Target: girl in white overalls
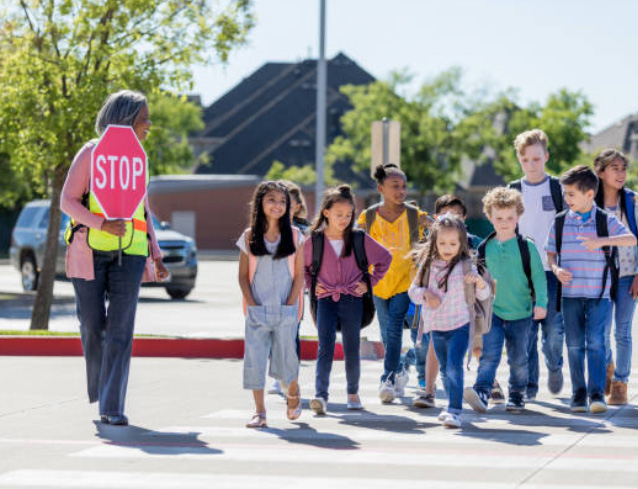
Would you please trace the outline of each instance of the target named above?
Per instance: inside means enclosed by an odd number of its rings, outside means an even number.
[[[246,426],[250,428],[267,427],[264,394],[267,364],[270,355],[270,376],[281,381],[287,388],[287,417],[291,420],[298,419],[301,413],[301,398],[298,384],[299,360],[296,350],[296,339],[303,288],[303,260],[302,233],[291,225],[290,210],[290,197],[286,187],[282,183],[269,181],[258,185],[252,198],[250,226],[236,242],[241,251],[239,265],[239,282],[245,302],[246,322],[245,326],[244,389],[253,390],[256,411]]]

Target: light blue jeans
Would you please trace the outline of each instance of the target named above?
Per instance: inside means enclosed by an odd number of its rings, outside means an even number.
[[[615,319],[616,365],[613,380],[628,383],[631,370],[632,344],[632,324],[635,307],[635,301],[630,291],[635,275],[620,278],[618,286],[618,292],[615,300],[613,300],[606,319],[605,328],[605,338],[606,364],[609,365],[613,360],[613,356],[611,346],[611,340],[612,318]]]
[[[410,305],[410,301],[407,291],[385,299],[373,295],[382,339],[385,348],[384,367],[384,371],[380,382],[384,382],[389,378],[393,383],[395,374],[402,370],[400,359],[402,344],[404,321]]]

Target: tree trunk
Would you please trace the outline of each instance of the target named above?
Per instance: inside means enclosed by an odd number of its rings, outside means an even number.
[[[53,177],[53,182],[51,196],[51,203],[44,258],[42,262],[38,288],[33,308],[30,329],[33,330],[47,330],[49,325],[50,312],[52,303],[53,295],[55,272],[57,257],[61,218],[60,201],[61,192],[64,182],[66,174],[66,170],[56,170]]]

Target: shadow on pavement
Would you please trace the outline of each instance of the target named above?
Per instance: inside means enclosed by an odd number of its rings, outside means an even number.
[[[405,416],[384,414],[377,414],[365,409],[361,411],[348,411],[345,404],[331,404],[328,416],[340,420],[340,424],[344,425],[389,432],[405,434],[424,434],[426,428],[437,426],[441,423],[424,423]],[[333,411],[335,414],[344,413],[340,415],[332,415]]]
[[[106,425],[98,421],[94,421],[97,431],[96,436],[104,440],[109,445],[125,448],[137,449],[146,453],[154,455],[180,455],[185,454],[208,455],[215,455],[223,453],[221,449],[210,448],[206,442],[198,438],[201,433],[176,433],[160,432],[133,425],[125,427]]]
[[[26,293],[22,294],[7,294],[3,293],[0,302],[0,318],[9,319],[30,319],[32,315],[32,311],[35,298],[35,294]],[[63,296],[53,298],[51,313],[51,318],[70,316],[76,316],[75,297]]]
[[[355,450],[360,448],[360,444],[348,437],[334,433],[324,432],[320,432],[305,422],[298,422],[295,429],[264,428],[259,431],[261,432],[273,434],[281,439],[291,443],[314,446],[313,447],[336,450]]]

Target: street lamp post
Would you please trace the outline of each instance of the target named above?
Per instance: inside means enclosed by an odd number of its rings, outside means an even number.
[[[327,79],[327,69],[325,57],[325,24],[326,0],[320,0],[320,17],[319,40],[319,55],[317,63],[317,73],[316,120],[316,150],[315,154],[316,166],[315,209],[317,214],[319,211],[324,188],[324,152],[326,141],[326,101]]]

